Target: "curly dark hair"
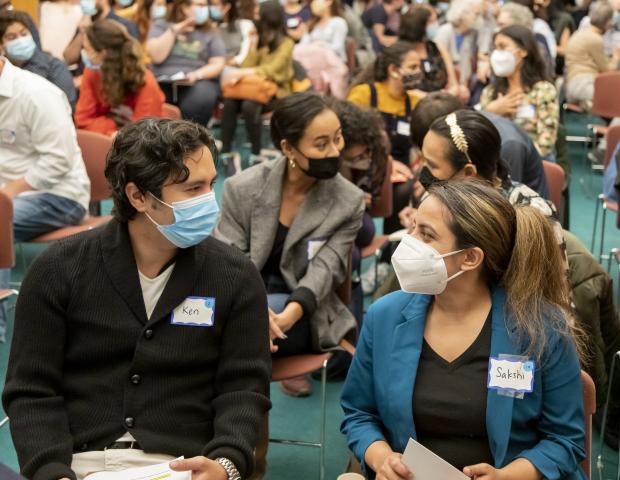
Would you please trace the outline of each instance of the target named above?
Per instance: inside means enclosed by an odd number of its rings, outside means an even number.
[[[533,87],[538,81],[552,81],[548,72],[548,67],[543,59],[537,42],[532,31],[525,27],[518,25],[511,25],[500,30],[496,35],[503,35],[511,39],[516,43],[518,47],[526,51],[528,55],[524,58],[521,70],[521,79],[524,89],[527,91]],[[506,77],[501,77],[495,76],[491,83],[492,99],[496,99],[501,94],[506,94],[508,89],[508,81]]]
[[[114,204],[113,215],[119,221],[125,223],[133,218],[137,212],[126,197],[125,188],[129,182],[133,182],[143,194],[149,192],[159,198],[163,186],[169,182],[180,183],[188,179],[189,171],[185,164],[187,157],[204,146],[208,148],[217,167],[218,151],[212,136],[206,128],[190,121],[153,118],[145,118],[129,125],[119,131],[115,138],[107,159],[105,175],[111,188]]]
[[[104,19],[95,22],[85,30],[86,35],[93,48],[98,52],[106,52],[101,68],[103,96],[110,106],[114,107],[123,103],[126,97],[137,92],[145,83],[145,67],[143,61],[143,55],[140,45],[128,33],[125,27],[116,21]]]
[[[346,149],[359,144],[367,147],[372,163],[369,174],[371,181],[369,192],[374,197],[380,194],[385,177],[389,147],[389,142],[385,134],[385,126],[381,114],[372,109],[361,108],[347,101],[330,98],[326,100],[330,107],[337,115],[340,121]]]

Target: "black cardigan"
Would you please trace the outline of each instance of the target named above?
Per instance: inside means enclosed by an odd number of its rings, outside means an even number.
[[[23,474],[35,480],[56,480],[62,477],[76,478],[70,467],[73,452],[100,450],[129,431],[146,452],[190,457],[202,454],[210,458],[225,457],[234,462],[244,479],[253,469],[253,453],[262,419],[270,407],[269,392],[271,361],[269,350],[267,301],[262,279],[251,261],[236,249],[211,238],[192,248],[178,251],[175,268],[149,322],[147,318],[127,226],[112,220],[107,226],[53,244],[37,258],[28,271],[19,296],[7,378],[2,400],[10,419],[11,432]],[[214,327],[172,326],[169,313],[188,296],[215,297]]]

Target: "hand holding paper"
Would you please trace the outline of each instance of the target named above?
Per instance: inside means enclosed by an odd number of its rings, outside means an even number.
[[[191,480],[191,473],[186,471],[182,472],[176,472],[172,470],[167,462],[145,467],[132,468],[120,471],[106,471],[93,473],[86,476],[83,480]],[[183,461],[181,456],[177,461]]]
[[[410,439],[402,458],[403,462],[415,475],[415,480],[470,480],[470,478],[447,462],[414,440]]]

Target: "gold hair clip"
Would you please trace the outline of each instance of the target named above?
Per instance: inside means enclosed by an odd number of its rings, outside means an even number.
[[[454,144],[459,151],[464,154],[467,159],[469,163],[473,163],[468,153],[468,143],[462,128],[458,125],[456,115],[454,112],[446,116],[446,123],[450,128],[450,134]]]

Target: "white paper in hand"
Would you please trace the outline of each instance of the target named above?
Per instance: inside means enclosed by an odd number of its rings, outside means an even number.
[[[97,472],[86,476],[83,480],[191,480],[191,471],[185,472],[177,472],[170,470],[168,462],[145,467],[133,468],[120,471],[108,472]],[[183,457],[178,458],[183,460]]]
[[[402,458],[403,462],[414,475],[416,480],[471,480],[470,478],[447,462],[419,443],[410,438],[408,444]]]

